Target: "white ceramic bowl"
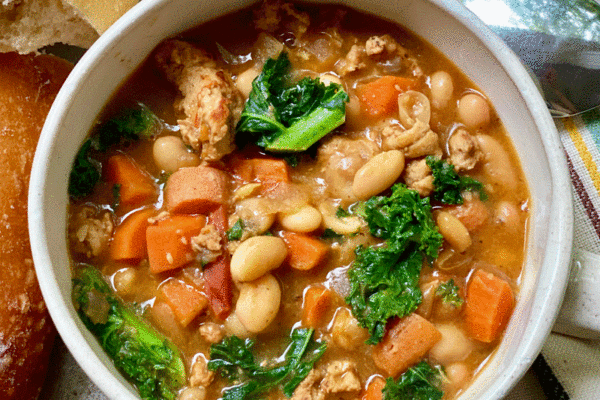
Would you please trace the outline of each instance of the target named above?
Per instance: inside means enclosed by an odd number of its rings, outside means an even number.
[[[567,169],[554,125],[534,84],[515,56],[472,14],[457,2],[438,0],[349,0],[344,2],[356,8],[399,22],[430,42],[444,53],[488,95],[511,137],[519,154],[531,191],[531,213],[526,262],[516,308],[503,340],[495,354],[461,399],[499,399],[516,383],[537,355],[554,321],[566,286],[572,239],[572,209]],[[75,154],[99,112],[117,88],[161,40],[213,18],[251,4],[254,0],[220,0],[215,2],[192,0],[146,0],[139,3],[105,33],[80,60],[57,97],[42,132],[34,162],[29,197],[29,225],[33,254],[39,281],[51,315],[61,336],[79,364],[108,397],[121,400],[137,398],[136,392],[121,376],[79,319],[71,301],[71,275],[67,250],[67,181]]]

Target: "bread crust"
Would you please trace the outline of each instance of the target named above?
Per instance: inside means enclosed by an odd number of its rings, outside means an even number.
[[[0,52],[16,51],[23,54],[37,51],[44,46],[61,43],[87,48],[98,38],[97,32],[80,14],[79,10],[61,0],[9,0],[0,2]]]
[[[37,283],[31,253],[27,223],[27,197],[30,171],[35,149],[44,120],[57,93],[72,67],[68,62],[52,56],[19,55],[15,53],[0,54],[0,170],[3,176],[0,185],[0,400],[13,399],[25,400],[37,398],[44,379],[55,332]]]

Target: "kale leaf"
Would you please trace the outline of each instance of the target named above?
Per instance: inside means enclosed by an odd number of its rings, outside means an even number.
[[[367,248],[360,246],[356,249],[356,260],[348,272],[351,288],[350,292],[346,299],[360,325],[368,329],[371,336],[366,343],[375,344],[380,342],[385,333],[387,321],[393,317],[401,317],[409,314],[415,310],[422,300],[422,294],[418,285],[422,262],[436,258],[443,239],[433,220],[428,198],[421,199],[418,193],[402,184],[397,184],[392,187],[392,194],[388,196],[377,196],[368,200],[359,212],[367,222],[372,235],[386,240],[384,244]]]
[[[478,192],[481,200],[487,200],[487,195],[484,190],[483,184],[477,180],[471,177],[458,175],[455,170],[453,165],[445,161],[436,158],[432,156],[426,156],[426,163],[432,171],[434,179],[434,190],[431,196],[436,200],[446,204],[463,204],[463,199],[462,192],[467,191],[473,191]]]
[[[325,85],[318,80],[306,77],[295,83],[291,83],[289,71],[291,64],[285,51],[278,58],[267,60],[260,75],[253,82],[249,97],[236,128],[238,139],[243,136],[238,133],[249,133],[253,142],[269,151],[290,153],[304,151],[328,133],[345,122],[345,103],[350,99],[339,84]]]
[[[427,362],[423,361],[406,371],[396,382],[391,378],[387,378],[385,386],[383,390],[383,400],[439,400],[443,398],[443,393],[438,387],[441,376],[439,369],[432,368]]]
[[[449,281],[442,283],[437,287],[435,291],[435,295],[440,297],[444,303],[450,304],[456,307],[461,307],[464,301],[459,294],[459,287],[455,284],[453,279],[450,279]]]
[[[114,295],[99,271],[94,266],[83,266],[78,271],[73,283],[73,298],[80,317],[86,326],[97,338],[101,346],[112,359],[115,365],[138,390],[142,399],[155,400],[174,400],[178,398],[178,391],[185,383],[186,375],[184,363],[176,347],[128,308]],[[98,317],[98,310],[104,310],[107,314]]]
[[[240,383],[228,389],[223,394],[222,400],[245,400],[262,398],[266,392],[279,385],[283,385],[283,391],[286,396],[291,397],[295,389],[308,374],[318,360],[326,350],[326,344],[312,340],[314,329],[293,329],[290,336],[291,343],[279,359],[284,360],[265,364],[256,361],[252,351],[254,344],[252,339],[241,339],[236,336],[226,337],[220,342],[211,346],[208,368],[213,371],[218,371],[224,377]]]
[[[85,197],[92,192],[96,184],[101,178],[101,165],[93,153],[104,153],[113,146],[123,143],[132,142],[144,138],[150,137],[160,132],[163,126],[161,120],[146,106],[140,103],[137,108],[127,109],[118,116],[100,125],[91,137],[84,142],[77,154],[70,174],[68,190],[71,197],[78,198]]]
[[[96,184],[100,180],[101,174],[101,164],[89,155],[92,143],[89,138],[81,147],[76,155],[72,169],[70,173],[68,189],[70,196],[77,198],[84,197],[92,192]]]

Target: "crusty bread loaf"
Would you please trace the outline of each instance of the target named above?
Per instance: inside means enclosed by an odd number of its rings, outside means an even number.
[[[34,52],[44,46],[56,43],[64,43],[87,48],[97,39],[98,35],[92,26],[82,18],[74,7],[59,0],[9,0],[0,2],[0,52],[18,51],[23,54]]]
[[[55,332],[41,295],[33,266],[27,226],[27,197],[30,169],[37,141],[48,111],[59,89],[72,67],[68,62],[52,56],[19,55],[15,53],[0,54],[0,168],[2,175],[0,188],[0,399],[30,400],[36,398],[43,383]]]
[[[70,4],[75,7],[87,22],[89,22],[96,31],[101,34],[121,16],[138,2],[138,0],[107,0],[103,1],[97,0],[65,0]]]
[[[123,14],[139,0],[1,0],[0,5],[0,52],[16,51],[23,54],[37,51],[44,46],[61,43],[87,48],[98,38],[98,33],[102,33]]]

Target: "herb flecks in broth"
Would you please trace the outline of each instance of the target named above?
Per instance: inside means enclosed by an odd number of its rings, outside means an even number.
[[[339,84],[332,83],[327,86],[319,80],[306,77],[294,84],[289,82],[290,63],[285,51],[276,59],[267,60],[260,75],[252,82],[252,89],[236,129],[239,135],[252,134],[255,143],[269,151],[278,152],[302,152],[339,126],[345,122],[345,104],[348,100],[348,96]]]

